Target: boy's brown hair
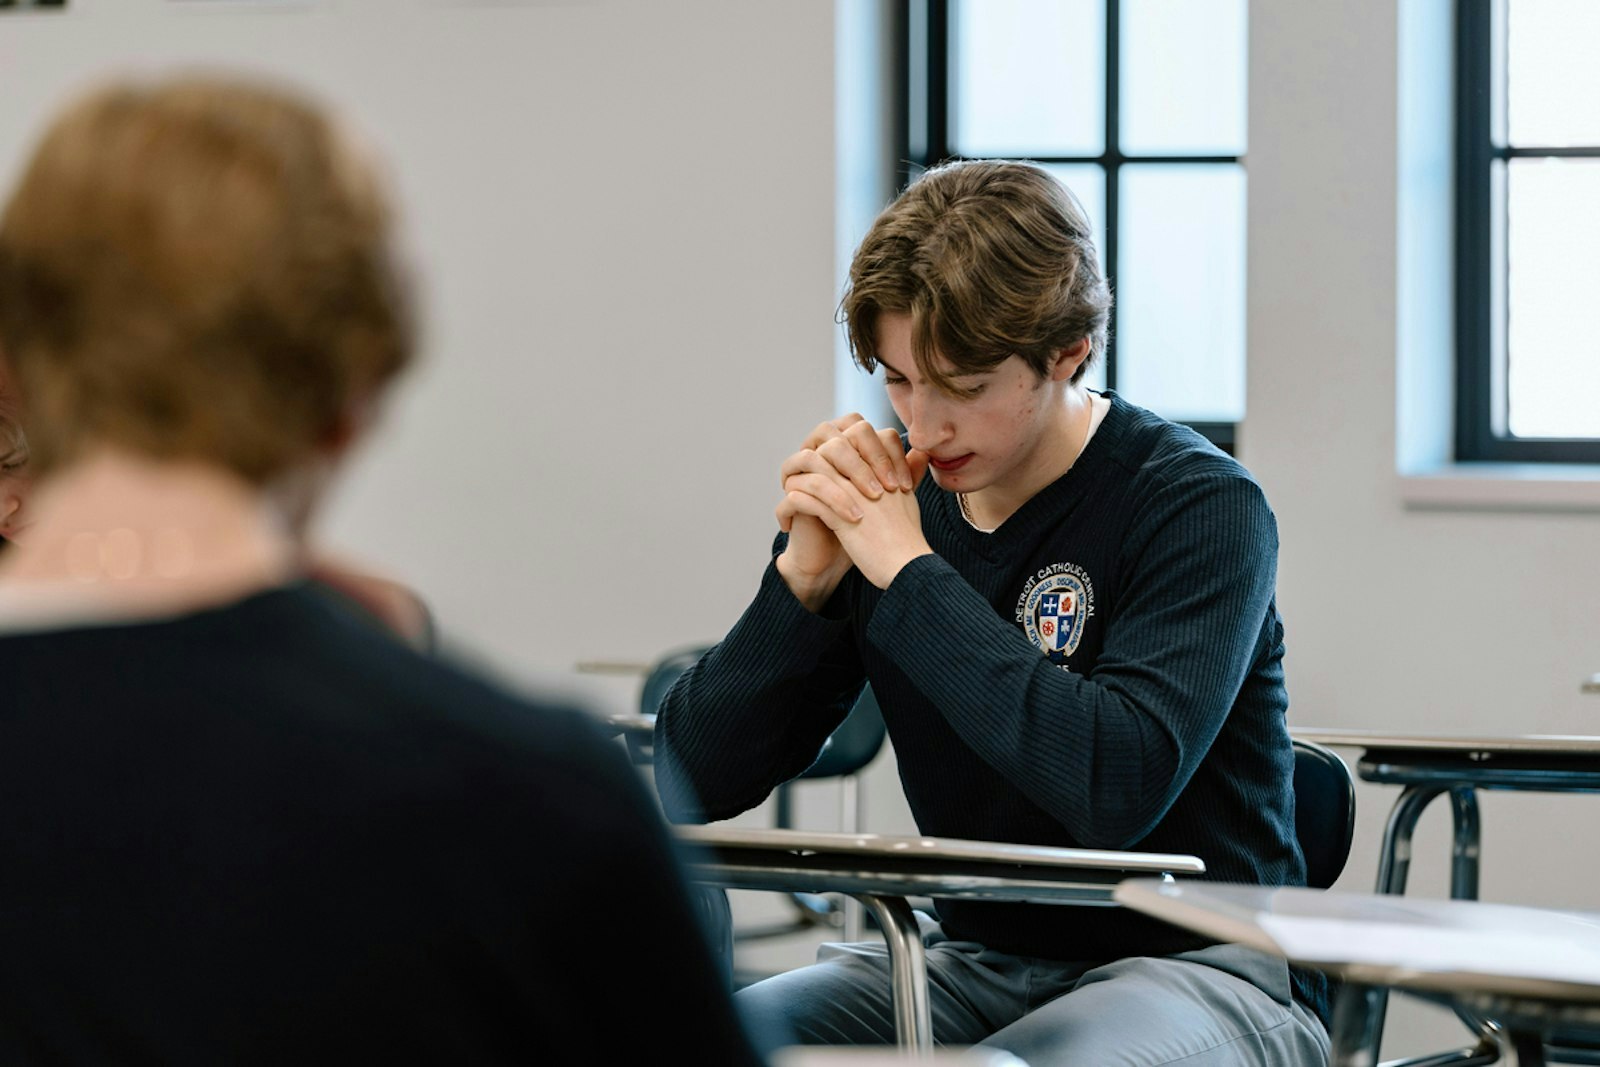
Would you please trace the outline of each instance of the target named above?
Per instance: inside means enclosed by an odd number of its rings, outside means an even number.
[[[0,345],[27,401],[32,459],[42,473],[99,446],[114,446],[161,459],[192,458],[223,465],[255,484],[266,483],[339,434],[350,411],[410,361],[408,314],[392,270],[389,214],[371,171],[316,107],[274,87],[210,76],[147,84],[123,83],[96,92],[71,107],[48,130],[0,219]]]
[[[1105,345],[1112,297],[1100,270],[1087,217],[1065,186],[1037,165],[1010,161],[960,161],[932,168],[907,188],[877,219],[855,253],[841,310],[855,361],[870,373],[878,365],[877,324],[882,312],[912,316],[914,357],[922,374],[937,387],[959,395],[952,376],[985,371],[1016,354],[1043,377],[1057,352],[1087,337],[1091,352],[1072,379],[1076,382]],[[935,354],[949,363],[950,373],[941,373]]]

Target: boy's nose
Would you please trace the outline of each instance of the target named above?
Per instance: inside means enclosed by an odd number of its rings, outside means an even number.
[[[910,406],[910,422],[907,428],[908,440],[912,448],[926,452],[937,448],[953,437],[953,425],[948,408],[938,396],[932,395],[926,390],[920,390],[913,397]]]
[[[952,437],[952,427],[947,422],[928,419],[914,422],[907,430],[908,441],[911,448],[925,452],[933,451]]]

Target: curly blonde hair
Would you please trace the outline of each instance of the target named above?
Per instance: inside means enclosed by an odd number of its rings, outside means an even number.
[[[391,261],[389,213],[372,172],[319,109],[280,88],[203,75],[151,84],[120,83],[96,92],[69,108],[45,134],[0,220],[0,345],[27,400],[33,460],[39,471],[67,463],[94,445],[113,445],[158,458],[194,458],[224,465],[253,483],[264,483],[294,465],[337,431],[348,410],[407,364],[412,351],[409,317]]]

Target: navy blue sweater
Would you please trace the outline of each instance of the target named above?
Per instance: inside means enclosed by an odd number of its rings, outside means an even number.
[[[886,719],[908,801],[921,831],[929,835],[1056,846],[1185,853],[1201,856],[1211,879],[1269,885],[1303,885],[1306,869],[1294,834],[1293,755],[1286,724],[1283,628],[1274,602],[1277,526],[1260,489],[1240,465],[1195,434],[1113,396],[1110,411],[1078,461],[989,535],[975,531],[960,515],[955,498],[926,478],[917,491],[924,531],[935,554],[912,561],[882,592],[852,570],[820,615],[806,611],[770,565],[755,600],[727,637],[679,682],[664,701],[657,725],[657,787],[675,819],[725,818],[758,804],[774,786],[805,769],[869,679]],[[1009,953],[1073,961],[1170,954],[1205,944],[1184,932],[1127,911],[952,900],[938,904],[947,932]],[[1296,994],[1321,1015],[1327,1009],[1321,976],[1296,974]]]

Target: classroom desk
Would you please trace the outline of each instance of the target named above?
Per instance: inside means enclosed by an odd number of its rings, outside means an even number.
[[[1204,862],[1193,856],[1054,848],[926,837],[752,829],[712,826],[676,826],[677,837],[687,845],[687,872],[692,881],[736,889],[845,893],[860,900],[877,918],[889,951],[898,1046],[924,1055],[933,1048],[924,951],[908,896],[920,896],[1115,907],[1112,895],[1118,883],[1133,875],[1157,876],[1155,881],[1170,881],[1173,875],[1204,874]]]
[[[1559,793],[1600,792],[1600,737],[1565,735],[1475,736],[1307,729],[1293,731],[1294,735],[1334,747],[1362,748],[1356,774],[1365,781],[1403,787],[1390,811],[1380,847],[1376,892],[1388,894],[1404,894],[1408,878],[1414,830],[1424,809],[1438,797],[1448,796],[1452,815],[1450,897],[1459,900],[1476,900],[1479,895],[1481,828],[1477,796],[1478,790],[1513,790]],[[1371,1040],[1375,1052],[1380,1041],[1387,1001],[1381,990],[1371,994]],[[1463,1021],[1481,1031],[1485,1019],[1464,1014]]]
[[[1408,876],[1413,831],[1425,807],[1440,796],[1450,797],[1453,822],[1451,898],[1477,899],[1480,861],[1480,826],[1476,791],[1497,789],[1545,792],[1600,792],[1600,737],[1563,735],[1465,736],[1296,729],[1293,735],[1333,747],[1363,748],[1356,772],[1365,781],[1403,786],[1390,813],[1381,846],[1376,890],[1381,893],[1404,893]]]
[[[1138,879],[1119,885],[1114,898],[1124,906],[1219,940],[1241,943],[1343,979],[1334,1004],[1331,1067],[1370,1067],[1376,1060],[1370,1037],[1374,993],[1395,987],[1478,1016],[1494,1018],[1501,1029],[1499,1062],[1512,1067],[1535,1067],[1543,1063],[1543,1040],[1555,1030],[1600,1033],[1600,915],[1474,902],[1341,893],[1316,890]]]

